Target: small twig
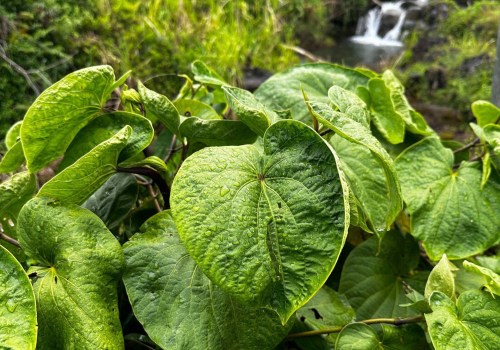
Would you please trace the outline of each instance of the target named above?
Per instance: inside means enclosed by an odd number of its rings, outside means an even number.
[[[413,317],[405,318],[380,318],[364,320],[358,323],[371,324],[381,324],[379,323],[392,324],[398,326],[411,323],[418,323],[424,321],[424,317],[421,315]],[[335,327],[327,329],[309,331],[297,333],[289,334],[286,339],[292,339],[325,334],[338,333],[345,327],[343,326],[339,327]]]
[[[300,47],[296,46],[292,46],[283,44],[282,47],[293,51],[300,55],[305,57],[314,62],[325,62],[325,60],[320,57],[315,55],[308,51]]]
[[[15,239],[11,237],[4,233],[3,228],[0,224],[0,239],[1,239],[19,248],[21,247],[19,242]]]
[[[158,194],[154,192],[153,186],[150,184],[148,184],[147,187],[148,191],[151,196],[153,200],[154,205],[158,212],[161,212],[162,210],[161,206],[157,198],[157,196]]]
[[[475,138],[472,142],[454,150],[453,149],[453,153],[458,153],[462,151],[466,150],[472,147],[473,147],[480,142],[480,140],[479,138]]]
[[[174,147],[176,143],[177,139],[176,135],[173,135],[171,142],[169,146],[168,152],[164,159],[164,162],[167,163],[169,163],[168,162],[172,156],[176,151],[174,148]]]
[[[332,132],[332,130],[330,129],[329,129],[322,131],[320,134],[320,136],[324,136]]]
[[[24,77],[28,84],[32,89],[35,92],[36,96],[40,95],[40,90],[38,86],[34,83],[29,74],[24,68],[19,65],[14,61],[8,57],[2,45],[0,45],[0,58],[1,58],[5,61],[16,71]]]
[[[154,170],[150,168],[144,167],[136,167],[126,168],[118,167],[117,170],[118,172],[135,174],[142,175],[149,177],[158,187],[163,198],[165,204],[165,208],[168,209],[170,208],[169,201],[170,194],[170,190],[165,180],[161,176],[161,175]]]
[[[481,154],[475,156],[470,159],[469,161],[472,162],[480,160],[485,154],[486,152],[486,150],[483,150],[483,152],[481,152]]]

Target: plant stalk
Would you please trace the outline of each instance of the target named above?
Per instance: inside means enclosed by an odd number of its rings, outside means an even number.
[[[392,324],[398,326],[411,323],[417,323],[425,321],[423,315],[413,317],[405,318],[379,318],[364,320],[358,323],[371,324],[381,324],[379,323]],[[292,339],[305,337],[326,334],[337,333],[341,331],[345,326],[338,327],[334,327],[326,329],[309,331],[302,332],[290,334],[285,338]]]
[[[0,225],[0,239],[5,241],[19,248],[21,247],[19,241],[11,237],[4,233],[3,229]]]
[[[165,180],[161,176],[161,175],[154,170],[150,168],[144,167],[136,167],[126,168],[118,167],[116,171],[123,173],[129,173],[147,176],[147,177],[151,178],[153,182],[157,185],[159,190],[162,195],[165,205],[165,210],[170,208],[169,200],[170,194],[170,190]]]

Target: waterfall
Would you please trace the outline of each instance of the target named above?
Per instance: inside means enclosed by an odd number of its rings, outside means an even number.
[[[363,17],[359,19],[355,37],[351,37],[351,41],[362,44],[378,46],[403,46],[403,43],[400,41],[403,27],[406,18],[407,10],[402,6],[408,4],[412,6],[422,7],[426,4],[427,0],[403,0],[396,2],[384,2],[380,3],[380,7],[376,7],[372,9]],[[380,32],[381,26],[384,20],[384,16],[397,16],[397,21],[391,29],[381,36]]]

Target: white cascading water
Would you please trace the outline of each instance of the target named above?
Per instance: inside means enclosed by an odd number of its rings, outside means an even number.
[[[402,46],[403,44],[400,40],[403,27],[407,12],[402,5],[406,3],[410,2],[419,7],[423,6],[428,1],[424,0],[403,0],[405,1],[391,2],[384,2],[380,3],[380,7],[376,7],[372,9],[363,17],[359,19],[356,36],[352,37],[351,41],[362,44],[378,46]],[[389,14],[398,15],[398,19],[393,28],[386,33],[383,37],[379,35],[380,26],[384,15]]]

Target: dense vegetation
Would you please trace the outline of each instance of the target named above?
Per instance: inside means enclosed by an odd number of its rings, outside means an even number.
[[[41,91],[71,71],[96,64],[109,64],[120,74],[132,69],[153,87],[168,94],[174,93],[183,80],[175,75],[176,72],[187,72],[190,63],[199,58],[210,64],[220,68],[220,73],[231,83],[241,83],[245,69],[257,67],[271,72],[283,69],[299,61],[294,52],[282,45],[293,45],[297,36],[310,43],[324,41],[329,13],[321,0],[304,2],[270,0],[248,1],[243,0],[233,1],[204,0],[200,1],[124,0],[114,1],[94,0],[72,1],[51,0],[35,1],[13,0],[0,3],[0,93],[2,97],[0,125],[0,138],[4,137],[7,126],[22,118],[27,108]],[[339,9],[354,18],[358,11],[355,6],[350,7],[340,4]]]
[[[23,121],[11,127],[4,142],[8,151],[0,163],[0,171],[9,177],[0,186],[1,245],[0,250],[0,347],[15,349],[155,349],[374,349],[494,349],[500,342],[499,212],[500,208],[500,109],[483,100],[472,104],[477,121],[470,126],[478,138],[470,144],[443,142],[404,96],[404,88],[390,70],[379,74],[366,69],[353,69],[325,63],[298,66],[273,76],[253,94],[230,84],[201,61],[192,64],[193,80],[188,79],[172,100],[137,81],[137,90],[123,84],[131,79],[129,72],[116,80],[111,66],[96,66],[73,72],[44,91],[30,107]]]
[[[8,126],[21,118],[38,93],[71,71],[92,65],[110,64],[119,75],[132,69],[155,89],[171,96],[184,81],[173,73],[187,71],[190,63],[199,58],[218,69],[228,82],[241,86],[246,71],[254,67],[274,72],[284,69],[299,61],[288,47],[296,45],[312,50],[331,45],[332,41],[353,34],[357,19],[373,4],[367,0],[345,1],[316,0],[307,2],[291,0],[228,1],[206,0],[196,2],[151,0],[121,0],[112,2],[100,0],[66,1],[57,0],[29,1],[14,0],[0,3],[0,93],[2,97],[0,125],[0,139],[4,136]],[[491,70],[494,60],[494,41],[500,8],[496,1],[475,1],[469,6],[464,6],[464,2],[449,0],[430,0],[426,29],[413,31],[407,39],[408,51],[395,67],[395,73],[406,83],[411,100],[449,107],[453,113],[458,110],[458,121],[471,120],[469,100],[488,99],[491,85]],[[439,12],[444,4],[448,10]]]
[[[451,123],[460,128],[467,127],[463,121],[471,122],[473,118],[470,106],[470,100],[490,99],[492,80],[492,75],[496,54],[496,42],[500,12],[500,4],[496,1],[473,1],[470,6],[463,7],[451,0],[435,0],[430,2],[426,11],[425,26],[412,32],[407,39],[408,49],[403,57],[398,63],[398,70],[408,89],[408,94],[413,101],[447,107],[451,113],[456,114],[451,119],[435,114],[436,124]]]

